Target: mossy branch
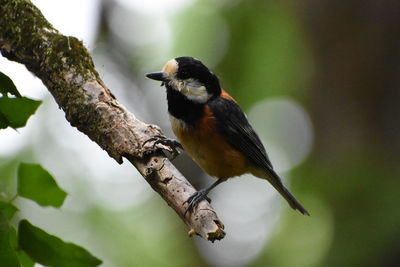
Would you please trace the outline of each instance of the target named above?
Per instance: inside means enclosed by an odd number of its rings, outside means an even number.
[[[145,124],[137,119],[120,104],[101,80],[95,68],[91,57],[82,42],[73,37],[68,37],[61,34],[48,22],[37,8],[28,0],[0,0],[0,50],[2,55],[9,59],[23,64],[43,82],[53,96],[58,105],[63,109],[70,124],[82,132],[95,142],[120,164],[125,156],[139,171],[154,190],[160,194],[190,228],[189,234],[197,234],[210,241],[222,239],[225,235],[223,225],[208,202],[203,201],[193,213],[184,215],[186,207],[183,203],[195,190],[165,156],[162,152],[153,148],[154,142],[145,142],[157,135],[163,135],[158,126]]]

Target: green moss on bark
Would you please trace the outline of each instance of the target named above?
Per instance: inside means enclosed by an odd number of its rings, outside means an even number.
[[[0,48],[4,56],[10,59],[25,64],[29,70],[36,73],[41,72],[54,72],[60,74],[71,66],[74,66],[74,74],[82,76],[83,80],[90,78],[86,75],[95,75],[94,79],[98,79],[98,75],[95,69],[91,58],[81,41],[73,37],[68,37],[61,34],[45,19],[40,11],[29,0],[0,0]]]

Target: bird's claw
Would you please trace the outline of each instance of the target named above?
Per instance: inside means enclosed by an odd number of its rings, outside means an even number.
[[[148,140],[153,141],[155,141],[153,145],[154,146],[158,144],[161,144],[170,147],[174,149],[178,148],[183,149],[181,143],[174,139],[170,139],[162,135],[156,135]]]
[[[188,205],[184,213],[184,216],[186,216],[186,213],[189,212],[191,213],[196,206],[203,200],[205,199],[206,200],[210,203],[211,203],[211,199],[207,196],[208,191],[205,189],[201,190],[200,190],[191,195],[183,204],[185,204],[187,203]]]
[[[170,148],[170,150],[167,150],[172,153],[172,158],[174,158],[180,154],[177,148],[183,149],[182,145],[176,140],[172,139],[170,139],[162,135],[156,135],[146,140],[143,144],[144,147],[147,142],[153,142],[152,147],[153,151],[150,152],[153,152],[154,150],[163,149],[156,146],[159,144],[160,144]]]

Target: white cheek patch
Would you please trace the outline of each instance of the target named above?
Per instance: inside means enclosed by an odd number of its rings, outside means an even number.
[[[203,103],[207,102],[210,98],[211,96],[207,91],[206,87],[201,83],[197,81],[192,79],[182,80],[177,80],[173,79],[175,80],[170,81],[170,83],[174,89],[178,90],[180,92],[188,98],[188,99],[198,103]]]
[[[206,87],[204,85],[200,84],[197,82],[193,83],[189,83],[181,90],[181,94],[182,93],[189,99],[196,102],[203,103],[207,102],[211,96],[207,91]]]

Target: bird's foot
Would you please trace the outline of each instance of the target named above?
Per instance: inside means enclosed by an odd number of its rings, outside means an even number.
[[[176,149],[179,148],[183,150],[183,149],[182,145],[176,140],[174,139],[170,139],[162,135],[156,135],[146,140],[143,144],[144,147],[146,143],[153,142],[152,147],[152,149],[149,153],[153,152],[157,150],[166,150],[162,147],[157,146],[160,145],[164,145],[162,146],[169,148],[167,149],[166,149],[172,156],[168,158],[173,159],[181,153]]]
[[[184,215],[186,215],[187,211],[191,213],[196,206],[203,200],[205,199],[206,200],[210,203],[211,203],[211,199],[207,196],[208,192],[208,190],[207,189],[203,189],[196,192],[187,199],[183,204],[187,203],[188,205],[185,211]]]

